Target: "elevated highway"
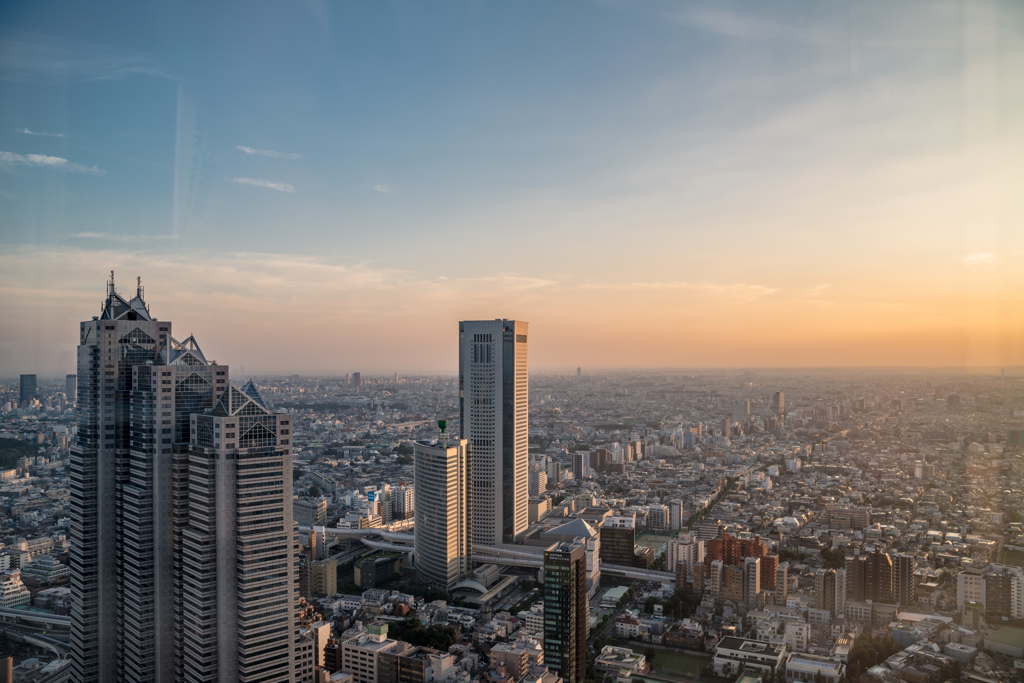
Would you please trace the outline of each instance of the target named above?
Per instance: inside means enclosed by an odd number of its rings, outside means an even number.
[[[48,630],[70,630],[71,621],[69,616],[63,616],[30,610],[11,608],[0,608],[0,623],[27,624],[39,627]]]
[[[513,566],[540,569],[543,565],[543,556],[544,548],[540,546],[492,546],[474,545],[472,558],[474,562],[495,564],[501,566]],[[414,553],[414,534],[409,532],[396,532],[378,528],[358,529],[324,528],[325,535],[343,538],[359,539],[366,547],[394,552]],[[672,573],[601,563],[601,572],[627,579],[660,583],[673,582],[675,578]],[[312,531],[311,527],[299,527],[300,531],[308,533]]]

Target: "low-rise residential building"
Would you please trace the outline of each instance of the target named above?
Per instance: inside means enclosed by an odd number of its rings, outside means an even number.
[[[718,643],[712,664],[716,676],[725,676],[736,675],[741,669],[756,668],[768,672],[776,670],[785,662],[786,656],[785,646],[731,636],[727,636]]]
[[[645,674],[649,671],[649,665],[644,655],[638,654],[628,648],[606,645],[595,660],[595,669],[598,674],[609,674],[613,676],[626,677]]]

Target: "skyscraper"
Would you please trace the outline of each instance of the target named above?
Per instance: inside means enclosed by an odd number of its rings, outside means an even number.
[[[243,680],[244,669],[212,678],[201,678],[205,669],[194,659],[206,650],[187,647],[186,637],[207,628],[195,611],[194,592],[216,587],[216,600],[209,604],[221,615],[236,606],[250,609],[265,597],[260,590],[249,590],[244,597],[229,593],[217,573],[243,574],[221,554],[222,545],[231,545],[247,563],[260,561],[267,554],[291,557],[291,465],[287,417],[278,424],[250,384],[228,395],[228,368],[207,360],[193,336],[180,343],[171,336],[171,323],[152,318],[140,285],[130,301],[116,292],[112,276],[99,316],[80,324],[78,440],[71,453],[71,644],[74,680],[81,682],[144,681]],[[195,414],[216,418],[215,406],[237,418],[238,430],[215,432],[215,448],[224,461],[197,462],[192,445]],[[215,510],[202,506],[214,499],[204,478],[220,476],[218,467],[236,466],[264,476],[258,489],[236,496],[224,479],[217,479]],[[258,549],[247,545],[249,514],[261,517],[253,524],[274,527],[259,539]],[[202,523],[217,524],[217,543],[200,542],[197,529]],[[250,574],[267,578],[264,563],[248,565],[239,583],[248,585]],[[294,583],[290,561],[278,574],[290,595]],[[233,651],[216,640],[216,658],[221,661]],[[252,452],[260,452],[260,462],[245,460]],[[291,611],[274,621],[290,624]],[[279,441],[266,436],[280,427]],[[261,422],[250,435],[248,421]],[[246,439],[260,437],[258,449]]]
[[[777,415],[785,412],[785,400],[783,392],[780,391],[773,394],[772,403],[772,413]]]
[[[461,439],[450,445],[443,444],[433,445],[417,442],[414,447],[414,501],[416,566],[420,579],[429,585],[449,591],[460,581],[468,577],[471,571],[470,464],[471,456],[468,441]]]
[[[80,381],[77,442],[70,453],[71,527],[71,644],[74,679],[80,683],[119,681],[118,662],[122,661],[125,625],[118,586],[125,579],[123,565],[125,537],[120,508],[125,496],[125,483],[135,484],[131,476],[130,400],[134,366],[156,362],[158,352],[170,335],[170,323],[153,320],[143,299],[140,285],[135,297],[129,300],[116,293],[112,273],[99,316],[81,323],[77,373]],[[141,667],[140,680],[166,680],[162,672],[173,670],[170,660],[165,662],[161,646],[173,647],[173,632],[149,633],[144,633],[154,650]],[[170,602],[159,609],[150,604],[152,617],[164,625],[174,623]],[[153,496],[149,500],[160,509],[161,515],[150,519],[170,520],[169,498]],[[141,536],[149,544],[155,532],[151,525],[144,529],[133,529],[131,543]],[[152,601],[150,591],[138,599]],[[168,549],[171,541],[160,534]],[[128,494],[138,500],[134,488]]]
[[[77,374],[66,374],[66,389],[65,393],[67,403],[74,403],[77,399]]]
[[[20,388],[19,405],[23,407],[27,406],[30,400],[37,396],[37,376],[34,374],[22,374],[20,377]]]
[[[246,682],[251,681],[292,681],[294,667],[295,604],[297,590],[293,539],[291,417],[271,412],[251,380],[239,388],[232,383],[211,412],[190,415],[191,437],[189,452],[187,518],[183,532],[183,623],[179,653],[184,681]]]
[[[586,645],[589,619],[586,586],[586,547],[581,538],[571,542],[565,541],[553,545],[544,552],[544,659],[546,665],[564,679],[566,683],[582,683],[586,672]]]
[[[528,322],[498,319],[490,321],[463,321],[459,323],[459,416],[460,436],[471,445],[471,498],[472,542],[478,545],[496,545],[515,542],[527,530],[528,521]]]

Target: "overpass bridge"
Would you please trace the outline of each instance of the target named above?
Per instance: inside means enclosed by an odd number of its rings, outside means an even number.
[[[36,626],[46,630],[70,630],[71,620],[69,616],[63,616],[32,610],[12,608],[0,608],[0,623],[13,624],[23,624]]]
[[[541,546],[494,546],[474,545],[472,557],[474,562],[504,566],[513,566],[540,569],[543,565],[543,555],[545,548]],[[414,533],[390,531],[380,528],[358,529],[324,528],[323,533],[328,536],[357,539],[370,548],[395,552],[414,553]],[[627,579],[660,583],[675,581],[672,573],[601,563],[601,572]],[[312,531],[312,527],[300,526],[299,530],[308,533]]]

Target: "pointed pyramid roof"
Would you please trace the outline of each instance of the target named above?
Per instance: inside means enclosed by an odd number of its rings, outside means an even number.
[[[262,398],[251,378],[239,390],[248,396],[259,405],[269,412],[269,408]]]
[[[584,519],[574,519],[574,520],[544,532],[542,536],[567,536],[589,538],[596,537],[597,533]]]

